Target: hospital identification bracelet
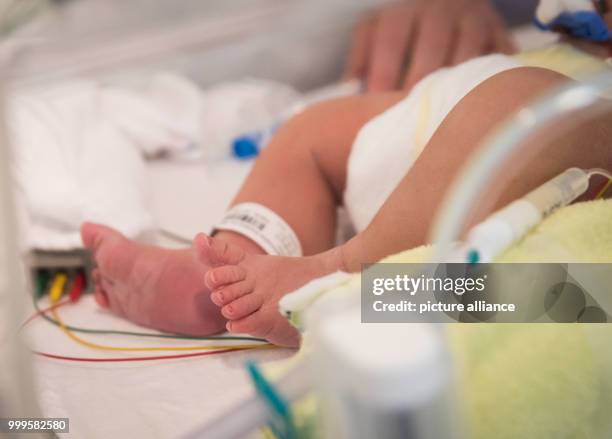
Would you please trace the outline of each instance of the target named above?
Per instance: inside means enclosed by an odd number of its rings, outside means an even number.
[[[236,232],[252,240],[270,255],[287,256],[302,256],[302,250],[301,245],[297,236],[290,226],[278,215],[268,208],[260,204],[254,203],[242,203],[234,206],[227,212],[219,224],[214,229],[212,233],[223,230]]]

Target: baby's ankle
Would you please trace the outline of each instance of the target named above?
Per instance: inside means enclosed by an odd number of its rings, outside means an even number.
[[[360,241],[354,238],[339,246],[332,250],[337,252],[336,256],[339,266],[338,270],[350,273],[355,273],[361,271],[364,261],[362,254],[363,249]]]
[[[243,235],[230,231],[222,230],[214,234],[215,239],[219,239],[228,243],[236,245],[242,248],[246,253],[251,254],[266,254],[266,252],[258,245],[253,241]]]
[[[350,272],[359,271],[350,268],[353,268],[347,264],[346,250],[345,245],[342,245],[331,249],[325,252],[320,254],[321,259],[324,265],[324,271],[331,273],[338,271]]]

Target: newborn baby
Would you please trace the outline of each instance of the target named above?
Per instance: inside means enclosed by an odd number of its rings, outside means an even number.
[[[266,242],[231,228],[219,227],[213,238],[199,233],[190,249],[168,250],[131,241],[105,226],[84,223],[81,236],[86,247],[92,250],[98,268],[93,273],[97,303],[137,323],[166,331],[203,335],[223,331],[252,334],[283,346],[298,346],[300,336],[278,312],[278,299],[314,278],[339,270],[353,272],[360,271],[362,263],[374,262],[386,256],[425,243],[429,225],[445,193],[468,156],[497,124],[540,94],[568,80],[563,65],[546,65],[546,56],[525,58],[496,55],[476,59],[450,69],[441,70],[427,77],[406,96],[399,93],[375,94],[339,99],[311,107],[284,125],[263,153],[232,204],[257,203],[276,214],[294,233],[302,254],[270,255]],[[568,131],[562,138],[545,148],[535,143],[524,149],[489,189],[503,195],[474,213],[473,223],[570,167],[612,167],[612,156],[606,143],[612,126],[612,115],[605,114]],[[605,63],[586,53],[601,53],[601,43],[579,42],[582,52],[558,45],[567,60],[566,66],[584,65],[592,69],[608,69]],[[336,207],[344,202],[359,233],[343,245],[334,247]]]

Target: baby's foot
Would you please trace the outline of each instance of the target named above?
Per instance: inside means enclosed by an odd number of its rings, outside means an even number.
[[[201,256],[197,257],[193,249],[170,250],[141,244],[128,239],[116,231],[104,226],[88,223],[82,226],[81,234],[84,245],[93,252],[93,258],[97,267],[92,274],[95,286],[95,296],[98,303],[120,315],[141,325],[170,332],[198,335],[205,335],[222,331],[225,321],[218,309],[210,300],[210,290],[205,286],[203,281],[205,274],[214,264]],[[236,262],[227,255],[225,259],[217,259],[216,264]]]
[[[230,333],[245,333],[264,338],[275,344],[292,347],[298,347],[300,339],[298,331],[279,313],[278,303],[282,296],[298,288],[313,279],[338,270],[340,266],[337,256],[337,252],[333,251],[315,256],[298,258],[247,254],[238,247],[222,243],[214,238],[198,236],[194,242],[196,251],[203,260],[216,261],[221,259],[225,253],[231,253],[235,262],[216,266],[208,271],[205,276],[205,282],[212,292],[211,299],[216,305],[220,306],[222,315],[229,320],[226,327]]]

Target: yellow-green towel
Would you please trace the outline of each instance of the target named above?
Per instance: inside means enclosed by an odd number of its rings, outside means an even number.
[[[461,403],[466,411],[466,425],[472,438],[483,439],[528,438],[549,439],[612,438],[612,324],[448,324],[448,334],[460,373]],[[612,200],[579,203],[560,210],[543,222],[524,239],[500,257],[498,262],[589,262],[612,263]],[[426,261],[431,254],[431,247],[421,247],[386,258],[383,262],[413,263]],[[300,424],[312,426],[313,402],[301,407]],[[345,293],[349,289],[346,285],[336,291],[330,290],[328,294]],[[354,286],[359,283],[359,274],[350,282]]]

